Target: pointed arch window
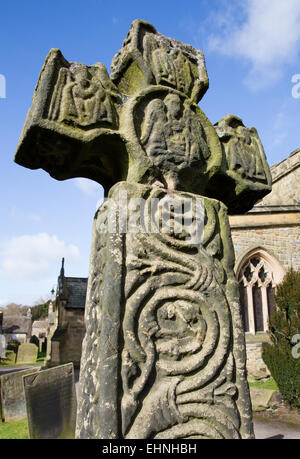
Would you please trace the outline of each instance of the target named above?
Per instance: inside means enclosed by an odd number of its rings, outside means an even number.
[[[284,274],[282,268],[278,269],[273,262],[272,264],[258,253],[248,257],[241,267],[238,273],[238,283],[239,283],[243,322],[245,331],[251,333],[264,332],[268,330],[268,326],[269,318],[274,308],[275,304],[274,291],[279,279],[281,280]],[[274,277],[274,266],[276,272]]]

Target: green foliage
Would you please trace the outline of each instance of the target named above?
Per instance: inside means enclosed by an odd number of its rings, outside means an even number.
[[[27,419],[19,421],[6,423],[0,423],[0,439],[28,439],[29,437],[27,423]]]
[[[48,311],[50,299],[48,302],[37,305],[31,308],[32,317],[32,321],[34,321],[46,318],[48,315]]]
[[[300,409],[300,359],[293,358],[292,349],[295,345],[292,341],[293,336],[300,333],[300,273],[290,270],[286,275],[282,283],[277,287],[277,291],[275,296],[276,306],[270,318],[270,322],[269,327],[272,344],[264,343],[263,348],[262,357],[264,361],[269,369],[272,376],[276,382],[283,399],[288,405]]]
[[[43,364],[46,357],[46,353],[44,352],[39,352],[38,354],[37,363],[39,363]]]
[[[271,316],[270,321],[270,330],[273,344],[294,346],[291,340],[294,335],[300,332],[300,272],[295,272],[291,269],[287,274],[281,284],[277,287],[277,291],[275,297],[277,307]]]
[[[265,381],[252,381],[248,383],[250,387],[257,387],[257,388],[273,390],[277,391],[279,390],[277,385],[274,379],[272,377]]]

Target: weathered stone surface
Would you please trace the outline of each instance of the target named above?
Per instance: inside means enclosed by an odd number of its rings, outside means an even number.
[[[0,376],[0,392],[1,390],[0,401],[2,402],[2,406],[3,420],[6,422],[10,422],[17,421],[22,419],[26,419],[27,415],[25,401],[23,385],[23,376],[30,374],[36,373],[38,370],[38,368],[31,368],[33,369],[11,372],[4,375]],[[0,414],[1,412],[1,406],[0,408]]]
[[[4,335],[0,334],[0,359],[5,359],[6,355],[6,340]]]
[[[137,20],[133,24],[122,48],[113,59],[111,78],[102,63],[91,66],[67,62],[58,49],[51,50],[42,69],[16,154],[15,161],[22,165],[33,169],[42,168],[49,172],[51,176],[59,180],[76,177],[86,177],[101,183],[107,194],[112,185],[123,180],[133,183],[151,184],[158,181],[167,188],[191,192],[219,199],[227,205],[231,214],[249,210],[253,205],[253,200],[262,197],[270,191],[270,177],[261,144],[254,128],[246,129],[240,119],[232,115],[225,117],[215,129],[197,104],[208,88],[208,80],[203,53],[190,46],[160,35],[151,24]]]
[[[291,206],[292,205],[299,205],[300,201],[300,149],[297,149],[289,155],[290,156],[278,164],[271,166],[272,178],[272,192],[259,203],[264,206],[285,205]]]
[[[19,346],[17,356],[17,362],[15,362],[19,364],[22,363],[35,363],[37,359],[38,353],[38,346],[32,343],[24,343]]]
[[[257,412],[260,411],[264,411],[270,408],[274,408],[280,404],[282,400],[280,393],[274,390],[269,389],[265,389],[254,387],[250,387],[250,393],[253,411]]]
[[[133,211],[128,211],[128,226],[126,234],[94,232],[94,238],[86,310],[87,333],[83,344],[77,434],[82,438],[180,438],[189,436],[223,438],[248,438],[252,436],[250,399],[245,375],[245,358],[244,337],[239,308],[237,285],[232,271],[233,257],[225,206],[216,201],[186,193],[172,192],[156,187],[120,183],[111,190],[109,196],[115,203],[108,201],[99,212],[96,221],[97,229],[104,228],[106,220],[110,225],[117,206],[116,220],[120,221],[124,203],[120,204],[119,197],[126,191],[128,199],[127,209],[133,209],[137,198],[145,199],[143,223],[135,220]],[[141,231],[141,227],[150,225],[151,205],[155,197],[162,204],[167,198],[199,200],[198,206],[202,208],[196,226],[190,225],[190,237],[195,229],[203,228],[197,240],[190,242],[180,234],[174,235],[160,232],[149,234]],[[130,222],[133,218],[138,224],[130,228]]]
[[[174,39],[166,37],[156,31],[152,25],[144,21],[136,20],[132,24],[129,32],[123,43],[123,47],[118,52],[113,59],[111,66],[111,78],[121,92],[130,96],[151,85],[161,85],[171,87],[187,95],[193,102],[197,103],[203,96],[207,90],[209,85],[203,52],[194,48],[190,45],[184,44]]]
[[[31,439],[69,439],[74,438],[76,415],[76,397],[73,364],[71,363],[42,371],[34,375],[28,375],[23,378],[28,422],[29,435]]]
[[[257,335],[254,335],[250,333],[247,333],[246,338],[246,351],[247,359],[246,363],[247,373],[247,381],[258,381],[266,378],[270,376],[270,373],[267,367],[262,358],[262,346],[264,342],[270,342],[270,339],[267,333],[261,333]]]
[[[112,200],[105,202],[96,219],[93,240],[86,315],[87,332],[83,348],[77,433],[82,438],[252,438],[253,434],[249,391],[245,377],[245,344],[240,312],[239,295],[233,272],[234,257],[225,204],[231,214],[251,209],[254,200],[262,197],[270,191],[270,175],[261,144],[254,128],[247,129],[240,119],[232,115],[226,117],[214,127],[197,104],[209,87],[203,52],[159,34],[151,24],[137,20],[132,26],[122,48],[113,59],[110,78],[102,63],[90,66],[66,61],[59,50],[51,50],[43,67],[15,157],[17,163],[33,169],[41,167],[60,180],[76,177],[86,177],[101,183]],[[157,222],[167,224],[168,229],[152,226],[153,216],[158,216]],[[157,211],[155,204],[166,204],[170,217],[164,218],[165,207]],[[186,217],[188,222],[177,232],[179,221]]]
[[[217,189],[213,193],[216,198],[224,201],[222,197],[226,193],[226,203],[232,213],[240,214],[244,212],[244,207],[243,200],[246,200],[251,209],[258,199],[265,196],[266,190],[271,191],[272,179],[263,147],[255,127],[246,128],[239,117],[232,115],[227,115],[215,125],[216,130],[221,142],[224,155],[224,161],[220,170],[215,177],[215,181],[221,182],[222,186],[215,187],[215,183],[211,184]]]

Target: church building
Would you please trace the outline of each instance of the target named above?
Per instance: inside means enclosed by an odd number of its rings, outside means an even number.
[[[285,274],[291,267],[296,271],[300,271],[300,149],[297,149],[287,158],[278,164],[271,166],[272,182],[272,192],[256,204],[247,214],[230,216],[230,223],[236,259],[235,270],[236,276],[240,289],[243,319],[246,336],[247,350],[247,365],[249,377],[253,379],[259,379],[269,374],[261,358],[261,343],[269,339],[267,334],[269,317],[274,307],[274,292],[278,284],[282,281]]]

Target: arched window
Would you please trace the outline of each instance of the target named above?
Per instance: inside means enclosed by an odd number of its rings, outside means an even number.
[[[239,284],[244,330],[251,333],[264,332],[268,330],[269,317],[272,312],[275,305],[274,292],[276,285],[283,280],[284,272],[278,262],[265,252],[261,251],[253,251],[246,256],[240,264],[240,268],[237,272],[237,279]]]

